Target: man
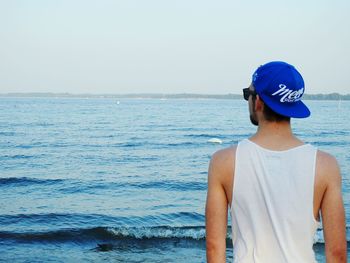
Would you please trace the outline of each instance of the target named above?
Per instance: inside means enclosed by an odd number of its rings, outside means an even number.
[[[341,178],[338,165],[334,157],[317,149],[313,146],[304,143],[291,132],[290,117],[303,118],[310,116],[310,111],[301,100],[304,90],[304,81],[299,72],[291,65],[284,62],[271,62],[259,67],[253,75],[251,85],[244,90],[244,99],[248,101],[251,122],[258,126],[257,132],[251,137],[240,142],[235,146],[218,151],[213,155],[209,166],[206,211],[206,231],[207,259],[209,263],[226,261],[226,239],[228,206],[231,214],[234,263],[250,263],[254,262],[265,263],[305,263],[316,262],[313,250],[313,240],[321,214],[325,241],[326,260],[333,263],[347,261],[347,248],[345,228],[345,219],[341,188]]]

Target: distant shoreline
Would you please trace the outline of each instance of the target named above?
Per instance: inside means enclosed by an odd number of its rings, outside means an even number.
[[[236,94],[222,94],[224,95],[216,94],[197,94],[191,93],[169,94],[148,93],[128,94],[82,94],[60,93],[39,93],[0,93],[0,97],[20,97],[27,98],[25,97],[54,98],[110,98],[121,99],[125,98],[136,99],[242,99],[242,95]],[[328,94],[304,94],[302,99],[309,100],[350,100],[350,94],[343,95],[338,93],[332,93]]]

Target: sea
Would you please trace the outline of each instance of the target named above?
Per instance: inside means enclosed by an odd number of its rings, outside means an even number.
[[[205,262],[205,209],[208,163],[213,153],[252,135],[257,130],[249,121],[247,104],[244,100],[204,99],[49,98],[17,98],[1,97],[0,105],[0,262]],[[292,119],[293,130],[300,138],[335,156],[341,168],[343,193],[348,225],[350,227],[350,101],[305,101],[312,113],[310,119]],[[318,262],[325,262],[323,233],[320,227],[315,237],[314,249]],[[231,235],[229,226],[227,237],[227,261],[231,263],[233,255]],[[349,231],[346,238],[350,240]]]

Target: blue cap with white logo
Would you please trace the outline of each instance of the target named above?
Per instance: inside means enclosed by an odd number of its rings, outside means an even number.
[[[304,81],[300,73],[295,68],[295,67],[287,63],[279,61],[273,61],[275,62],[270,62],[259,67],[254,73],[252,77],[252,83],[256,92],[267,105],[275,112],[284,116],[298,118],[305,118],[310,116],[310,112],[306,105],[301,100],[301,98],[304,93]]]

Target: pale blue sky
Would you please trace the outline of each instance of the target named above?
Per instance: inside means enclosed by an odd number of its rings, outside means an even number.
[[[241,89],[249,84],[252,73],[257,66],[271,60],[284,60],[295,65],[304,76],[307,93],[325,93],[338,92],[344,94],[350,93],[349,81],[350,41],[350,1],[346,0],[296,0],[292,1],[270,0],[221,1],[195,0],[126,0],[122,1],[94,0],[56,0],[0,0],[0,93],[15,92],[59,92],[82,93],[197,93],[216,94],[241,93]]]

